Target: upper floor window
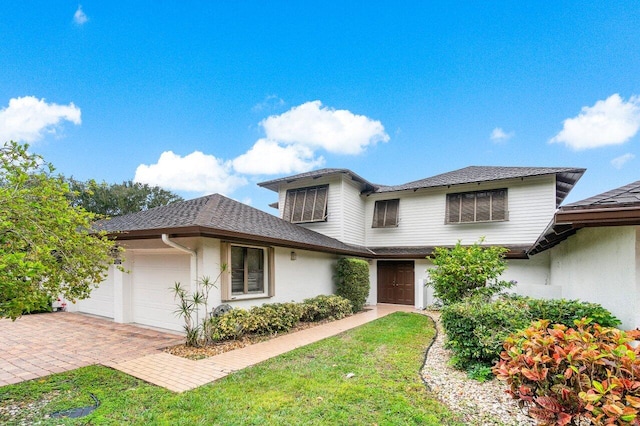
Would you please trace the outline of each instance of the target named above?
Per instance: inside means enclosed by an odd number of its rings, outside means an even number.
[[[491,190],[451,194],[447,194],[447,202],[446,223],[466,223],[496,221],[503,221],[508,219],[507,204],[507,188]]]
[[[399,199],[394,199],[390,200],[379,200],[375,202],[372,227],[375,228],[394,227],[398,227]]]
[[[326,221],[327,213],[328,185],[320,186],[295,189],[291,189],[287,191],[283,215],[283,219],[293,223],[298,223]]]

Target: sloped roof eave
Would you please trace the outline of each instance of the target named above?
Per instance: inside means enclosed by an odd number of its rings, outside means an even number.
[[[168,234],[171,238],[182,237],[205,237],[221,239],[228,239],[253,243],[274,245],[284,247],[329,253],[350,255],[369,258],[373,256],[371,252],[364,247],[352,246],[340,243],[343,247],[307,243],[271,237],[206,227],[200,226],[189,226],[185,227],[165,228],[135,230],[114,232],[106,235],[112,238],[119,240],[153,239],[160,238],[162,234]]]

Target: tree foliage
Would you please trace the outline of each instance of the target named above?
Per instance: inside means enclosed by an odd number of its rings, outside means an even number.
[[[62,177],[53,175],[54,168],[40,157],[28,152],[28,146],[8,141],[0,150],[0,317],[17,318],[24,312],[40,309],[52,298],[61,295],[70,300],[86,298],[94,286],[105,278],[113,250],[117,250],[115,243],[102,234],[90,234],[90,228],[95,215],[79,207],[72,207],[68,201],[69,187]]]
[[[156,186],[129,181],[125,181],[120,184],[109,184],[105,182],[99,183],[94,180],[79,181],[71,177],[67,179],[71,190],[68,195],[72,205],[76,207],[81,207],[90,212],[105,216],[117,216],[137,212],[183,200],[180,196]]]
[[[434,295],[442,301],[445,305],[457,302],[468,296],[481,295],[488,297],[514,285],[514,283],[500,280],[498,278],[506,268],[505,254],[508,250],[502,247],[482,246],[483,239],[470,246],[462,246],[460,241],[452,248],[437,247],[434,252],[433,263],[435,267],[428,270],[430,281],[427,285],[434,287]]]

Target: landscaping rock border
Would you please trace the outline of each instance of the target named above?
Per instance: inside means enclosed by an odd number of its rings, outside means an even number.
[[[536,425],[535,421],[522,412],[515,401],[505,391],[506,387],[504,383],[494,380],[482,383],[467,377],[466,373],[455,369],[447,365],[452,354],[444,348],[445,335],[440,322],[440,313],[435,311],[424,312],[435,322],[437,334],[425,357],[425,362],[421,372],[423,380],[428,387],[440,400],[459,413],[462,418],[468,425],[481,426],[507,426]]]

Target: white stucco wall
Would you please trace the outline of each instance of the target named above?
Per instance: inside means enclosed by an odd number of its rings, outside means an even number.
[[[515,293],[526,296],[545,299],[562,298],[562,288],[557,285],[552,285],[550,281],[550,253],[547,251],[531,257],[530,259],[512,259],[507,261],[507,270],[501,275],[500,279],[508,281],[516,281],[516,285],[506,291],[510,293]]]
[[[261,305],[265,303],[300,302],[304,299],[320,295],[330,295],[335,293],[333,276],[335,264],[338,258],[334,255],[303,250],[275,247],[275,293],[273,297],[231,301],[227,303],[234,307],[246,308]],[[291,251],[296,252],[296,260],[291,260]],[[217,292],[218,298],[221,293]]]
[[[158,239],[129,241],[124,244],[126,261],[122,266],[129,272],[121,273],[111,266],[108,278],[95,289],[91,299],[69,306],[68,310],[92,313],[113,318],[118,322],[130,322],[181,331],[183,320],[174,314],[177,304],[170,289],[179,280],[185,288],[195,289],[191,277],[196,276],[200,279],[206,276],[214,280],[220,275],[220,240],[209,238],[178,238],[171,240],[197,252],[197,263],[191,263],[190,255],[165,245]],[[235,307],[246,308],[266,303],[295,302],[322,294],[329,295],[335,293],[333,274],[338,255],[279,247],[275,247],[275,293],[273,297],[255,298],[226,302]],[[209,310],[222,303],[220,281],[209,293]],[[194,264],[197,268],[197,275],[192,274],[191,268]],[[291,251],[296,252],[296,260],[291,260]]]
[[[610,311],[622,321],[621,328],[626,329],[640,327],[640,288],[638,276],[639,257],[638,250],[638,228],[633,226],[613,227],[587,228],[582,229],[562,243],[550,250],[550,276],[551,284],[562,288],[562,298],[577,299],[598,303]]]

